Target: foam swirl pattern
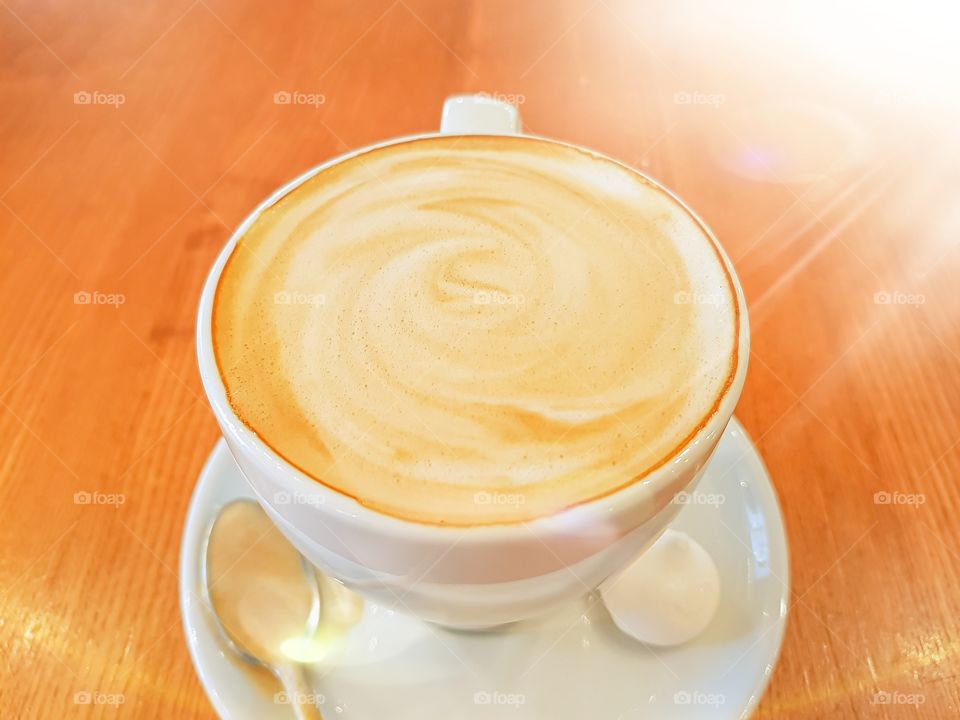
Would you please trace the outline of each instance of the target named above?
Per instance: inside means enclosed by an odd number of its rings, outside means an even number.
[[[736,368],[737,307],[732,284],[714,245],[698,222],[659,187],[611,160],[557,143],[530,138],[450,137],[413,140],[370,151],[325,169],[264,211],[237,243],[218,284],[213,315],[214,348],[229,400],[237,415],[280,455],[320,482],[383,513],[418,522],[455,525],[511,523],[541,516],[602,496],[637,480],[667,460],[712,415]]]

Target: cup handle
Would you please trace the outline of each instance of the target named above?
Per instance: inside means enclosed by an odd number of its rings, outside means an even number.
[[[440,132],[444,134],[467,135],[473,134],[488,135],[513,135],[520,134],[521,128],[519,113],[515,106],[484,94],[450,96],[444,101],[440,127]]]

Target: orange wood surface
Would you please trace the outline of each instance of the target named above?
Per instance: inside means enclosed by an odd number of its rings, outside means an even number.
[[[436,128],[444,96],[482,90],[515,100],[528,130],[593,147],[634,164],[675,189],[712,226],[733,260],[748,296],[753,340],[750,373],[737,414],[760,446],[782,502],[789,536],[793,582],[790,618],[782,655],[758,718],[959,718],[960,542],[956,481],[960,467],[960,167],[951,92],[916,94],[886,82],[897,64],[850,63],[822,53],[817,34],[792,33],[765,3],[762,27],[718,11],[700,18],[697,4],[616,0],[389,0],[255,3],[249,0],[174,0],[148,3],[0,0],[0,708],[1,717],[205,718],[214,715],[189,662],[178,613],[176,565],[180,535],[193,482],[219,434],[197,378],[193,338],[195,310],[204,275],[234,227],[272,189],[328,157],[382,138]],[[74,704],[76,692],[122,693],[120,707]],[[316,106],[275,104],[275,92],[322,93]],[[77,503],[83,492],[123,495],[119,506]],[[880,693],[923,696],[922,706],[884,703]],[[77,303],[75,293],[97,293],[98,303]]]

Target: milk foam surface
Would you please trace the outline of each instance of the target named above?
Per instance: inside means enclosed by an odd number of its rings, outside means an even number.
[[[710,418],[736,370],[737,305],[733,287],[715,246],[701,225],[662,189],[614,161],[551,141],[517,137],[448,137],[413,140],[365,152],[322,171],[263,212],[236,245],[221,276],[214,303],[213,336],[218,365],[232,408],[273,450],[317,480],[383,513],[423,523],[470,525],[519,522],[605,495],[637,480],[670,458]]]

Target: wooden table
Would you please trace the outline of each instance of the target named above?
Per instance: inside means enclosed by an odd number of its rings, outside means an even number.
[[[910,52],[859,53],[858,19],[740,8],[628,0],[280,2],[189,0],[143,3],[0,1],[2,115],[0,119],[0,339],[0,714],[4,717],[209,717],[213,714],[190,664],[180,627],[175,572],[180,534],[193,483],[219,432],[201,394],[193,347],[195,305],[205,273],[233,228],[268,191],[327,157],[382,138],[435,128],[445,95],[482,90],[516,101],[528,130],[590,146],[635,164],[672,187],[712,225],[734,261],[748,296],[753,335],[749,377],[738,411],[769,466],[784,508],[792,555],[792,608],[782,656],[758,718],[960,717],[960,606],[957,474],[960,469],[960,214],[956,98],[921,61],[949,24],[932,22],[933,37],[915,41]],[[123,695],[121,706],[75,704],[83,691]],[[284,104],[273,97],[285,91],[315,98]]]

